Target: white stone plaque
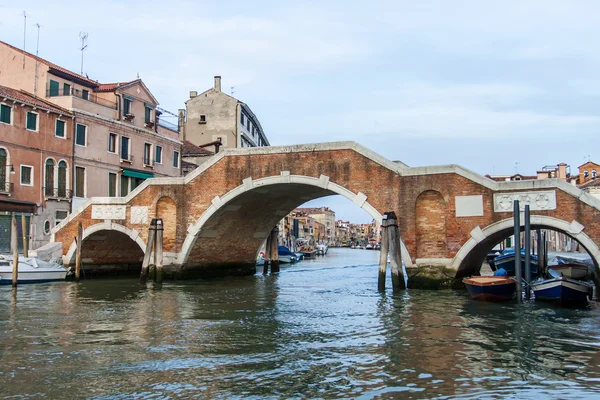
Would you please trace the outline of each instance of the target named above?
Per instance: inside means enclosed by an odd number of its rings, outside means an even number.
[[[471,196],[456,196],[455,201],[456,217],[463,217],[482,216],[484,215],[483,200],[483,195],[473,195]]]
[[[525,205],[529,204],[530,210],[534,211],[549,210],[556,210],[556,195],[555,191],[537,191],[533,192],[523,192],[501,193],[494,194],[494,212],[513,212],[513,204],[514,200],[519,200],[520,209],[522,212],[525,208]]]
[[[131,206],[130,212],[130,216],[131,224],[147,224],[148,222],[148,207],[144,206]]]
[[[126,219],[126,205],[92,205],[92,219],[109,220],[122,220]]]

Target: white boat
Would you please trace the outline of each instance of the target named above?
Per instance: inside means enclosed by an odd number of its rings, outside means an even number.
[[[28,257],[19,256],[18,261],[18,279],[17,283],[36,283],[65,280],[68,271],[63,266],[56,263],[44,261],[39,259]],[[6,255],[0,255],[0,284],[12,284],[13,257]]]
[[[587,266],[579,264],[558,264],[556,265],[549,266],[549,268],[560,273],[564,277],[578,280],[582,280],[588,278],[589,272]]]
[[[323,244],[318,244],[317,247],[317,254],[322,255],[326,255],[326,254],[328,250],[328,246]]]

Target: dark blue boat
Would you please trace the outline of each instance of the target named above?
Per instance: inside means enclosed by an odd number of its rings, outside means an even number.
[[[472,298],[487,301],[500,301],[509,300],[514,297],[516,290],[516,283],[514,279],[509,277],[495,276],[475,276],[468,278],[464,278],[463,282]]]
[[[566,278],[562,276],[556,271],[549,270],[550,279],[541,279],[531,283],[531,288],[535,295],[536,300],[553,302],[558,304],[571,305],[587,304],[588,300],[588,295],[591,299],[593,292],[592,285],[584,281]]]
[[[509,276],[515,276],[515,253],[514,249],[505,249],[502,254],[494,258],[493,262],[494,270],[503,268],[502,269],[506,270]],[[530,263],[531,275],[532,279],[536,279],[538,276],[538,257],[535,255],[530,255]],[[524,277],[525,271],[525,253],[523,249],[521,252],[521,270]]]

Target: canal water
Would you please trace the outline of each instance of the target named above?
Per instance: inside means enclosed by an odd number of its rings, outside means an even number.
[[[136,279],[104,280],[20,286],[15,299],[10,287],[0,287],[0,397],[128,399],[133,398],[433,398],[600,398],[600,306],[595,302],[587,308],[573,310],[535,304],[494,304],[472,301],[464,292],[410,290],[398,295],[377,292],[377,251],[332,249],[326,257],[285,267],[278,276],[254,276],[201,281],[167,282],[162,289],[151,287],[142,289]]]

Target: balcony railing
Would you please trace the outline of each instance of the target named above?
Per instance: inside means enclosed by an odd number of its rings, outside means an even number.
[[[0,183],[0,193],[7,194],[13,193],[14,188],[14,184],[11,182],[4,182]]]
[[[71,190],[64,188],[44,187],[44,194],[47,199],[53,198],[54,199],[71,199],[73,196],[72,190]]]
[[[175,132],[178,132],[178,125],[164,120],[160,118],[158,118],[158,126],[168,129]]]
[[[148,158],[144,157],[143,162],[144,166],[153,167],[154,167],[155,163],[155,161],[150,158]]]
[[[46,97],[51,97],[72,96],[98,104],[115,110],[117,109],[117,103],[100,97],[96,94],[90,91],[85,91],[71,88],[70,90],[64,91],[63,89],[55,90],[47,89]]]
[[[126,155],[122,155],[120,156],[120,160],[121,162],[125,162],[132,163],[133,162],[134,156],[130,154]]]

